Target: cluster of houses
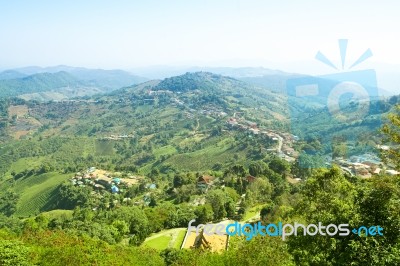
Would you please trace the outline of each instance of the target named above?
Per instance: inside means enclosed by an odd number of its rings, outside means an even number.
[[[257,123],[240,118],[236,118],[236,114],[234,117],[230,117],[227,121],[228,127],[232,129],[237,129],[247,131],[254,135],[260,135],[265,136],[274,141],[278,142],[277,148],[266,149],[269,151],[274,151],[283,159],[290,162],[294,161],[300,154],[291,147],[294,142],[299,140],[299,138],[289,133],[283,133],[268,129],[263,129],[258,127]]]
[[[207,107],[202,109],[200,112],[200,114],[221,118],[227,116],[227,113],[214,106],[207,106]]]
[[[189,110],[185,112],[186,117],[192,119],[195,117],[196,111],[197,113],[202,115],[209,116],[216,118],[222,118],[227,116],[228,114],[220,109],[220,108],[210,105],[206,106],[204,106],[201,110],[197,111],[194,109],[190,108],[186,109]]]
[[[128,135],[124,134],[125,135],[112,135],[102,138],[104,140],[125,140],[123,139],[133,138],[134,136],[132,134]]]
[[[103,170],[96,169],[95,167],[90,167],[85,171],[76,173],[75,176],[70,179],[70,181],[74,186],[85,187],[85,186],[93,188],[92,194],[100,194],[100,198],[102,193],[106,192],[114,194],[118,194],[122,192],[129,187],[134,184],[138,184],[139,180],[141,180],[145,177],[135,176],[131,176],[128,178],[123,178],[119,177],[118,173],[112,174]],[[139,205],[146,204],[144,205],[149,205],[151,201],[151,195],[154,190],[158,187],[153,183],[149,183],[144,186],[148,192],[144,194],[143,198],[132,202],[132,204]],[[131,201],[131,198],[124,198],[123,202]],[[117,201],[114,203],[117,204]]]
[[[375,174],[379,174],[383,172],[390,175],[399,175],[400,172],[392,169],[387,169],[379,159],[375,155],[367,153],[367,154],[356,156],[352,156],[348,159],[340,158],[342,157],[334,159],[332,162],[340,166],[341,169],[351,175],[356,175],[364,178],[368,178]]]
[[[173,92],[169,90],[149,90],[148,89],[147,94],[151,96],[162,95],[166,94],[170,95],[174,93]]]
[[[96,168],[90,166],[84,173],[80,172],[76,173],[70,180],[73,185],[82,187],[87,186],[91,186],[96,191],[108,191],[112,193],[119,193],[123,189],[128,187],[129,185],[128,183],[124,182],[118,177],[113,177],[107,173],[103,176],[100,177],[96,172]]]

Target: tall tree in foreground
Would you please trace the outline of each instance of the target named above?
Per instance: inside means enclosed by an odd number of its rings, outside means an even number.
[[[393,144],[390,149],[382,152],[382,158],[385,163],[393,164],[396,169],[400,169],[400,147],[399,149],[400,141],[400,105],[395,106],[395,112],[389,115],[388,118],[391,124],[385,124],[382,129],[382,132],[386,135],[387,139],[386,140]]]

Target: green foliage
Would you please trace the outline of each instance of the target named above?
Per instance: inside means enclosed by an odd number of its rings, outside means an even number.
[[[252,241],[240,241],[238,246],[220,254],[207,251],[193,250],[195,251],[182,250],[178,251],[170,249],[164,250],[161,254],[165,261],[166,265],[237,265],[281,265],[290,266],[294,264],[290,255],[284,242],[278,238],[255,237]]]
[[[268,165],[264,162],[252,162],[249,166],[249,171],[250,175],[257,177],[258,176],[263,175],[266,170],[268,167]]]
[[[213,220],[214,214],[212,206],[209,204],[203,204],[205,205],[198,206],[195,211],[195,213],[197,217],[196,222],[199,224],[205,224]]]
[[[33,75],[28,77],[16,79],[2,80],[0,82],[0,90],[1,92],[0,97],[7,97],[19,95],[27,93],[49,91],[63,87],[79,85],[80,84],[78,80],[69,74],[65,72],[60,72],[56,73],[42,73]]]
[[[351,261],[353,265],[396,265],[400,262],[399,249],[399,211],[398,204],[400,197],[399,177],[374,177],[368,182],[351,184],[337,167],[328,171],[318,174],[308,179],[301,192],[302,198],[294,208],[293,219],[302,221],[306,224],[316,224],[320,222],[324,225],[333,224],[349,224],[350,228],[361,226],[374,226],[379,225],[384,228],[384,236],[366,237],[354,235],[344,236],[335,235],[331,237],[318,235],[314,236],[289,237],[288,245],[290,251],[298,265],[315,265],[319,264],[330,265],[342,265]]]
[[[290,171],[290,167],[289,163],[284,160],[278,158],[274,158],[269,162],[268,167],[275,172],[279,174],[284,175]]]
[[[10,191],[6,191],[5,193],[0,194],[0,213],[4,214],[7,216],[9,216],[13,214],[16,210],[17,203],[18,199],[18,195],[14,192]]]
[[[247,199],[251,202],[256,204],[260,203],[264,203],[272,200],[273,185],[266,179],[260,178],[258,178],[248,186],[247,191]]]
[[[220,189],[216,189],[208,192],[206,196],[207,203],[211,206],[214,216],[214,220],[221,220],[222,218],[229,217],[233,217],[235,213],[235,203],[228,193]]]
[[[18,241],[6,240],[1,240],[0,238],[0,265],[9,266],[17,266],[30,265],[28,256],[29,250],[24,244]]]
[[[91,189],[87,187],[81,187],[75,186],[69,182],[68,183],[64,183],[60,185],[58,191],[59,197],[57,203],[57,207],[63,209],[73,209],[78,206],[82,206],[83,207],[87,206],[89,202],[91,197],[90,192],[91,194]]]
[[[383,126],[382,131],[386,137],[386,141],[393,145],[391,147],[388,151],[383,151],[382,156],[385,162],[393,164],[397,169],[400,169],[400,151],[398,147],[400,143],[400,105],[397,105],[394,112],[388,115],[388,118],[390,123]]]

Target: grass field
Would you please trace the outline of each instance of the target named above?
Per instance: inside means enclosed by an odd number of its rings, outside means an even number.
[[[256,205],[256,206],[249,208],[245,213],[244,218],[243,216],[242,221],[247,221],[254,217],[257,217],[255,216],[259,215],[260,211],[261,211],[262,205]]]
[[[177,152],[175,148],[171,145],[166,145],[168,146],[164,146],[154,150],[153,153],[157,158],[161,156],[161,155],[165,155],[174,154]]]
[[[172,237],[167,235],[162,235],[158,237],[145,242],[145,245],[152,248],[159,250],[162,250],[167,248],[169,244],[169,243],[172,239]]]
[[[173,248],[178,249],[180,249],[183,242],[184,238],[186,234],[186,230],[183,230],[179,231],[179,232],[175,242],[174,243]]]
[[[46,212],[40,213],[44,216],[50,220],[55,219],[68,219],[72,218],[73,214],[73,211],[71,210],[60,210],[56,209],[58,210],[54,210]]]
[[[145,246],[147,246],[158,250],[162,250],[167,248],[171,248],[180,249],[186,233],[186,228],[173,228],[175,229],[170,229],[161,231],[147,238],[143,244]]]
[[[12,172],[18,173],[23,171],[27,169],[33,169],[36,167],[40,166],[45,157],[38,157],[40,158],[34,157],[36,158],[30,157],[26,157],[28,158],[22,158],[15,162],[11,164],[10,168],[6,174],[5,173],[6,179],[13,177],[11,175]]]
[[[19,181],[15,182],[14,190],[20,195],[20,198],[17,205],[17,209],[14,215],[16,216],[25,217],[37,214],[40,212],[50,210],[57,198],[56,189],[57,191],[57,186],[69,178],[70,174],[48,173],[39,175],[32,176],[24,180]]]
[[[180,170],[201,171],[211,169],[216,162],[225,163],[233,158],[235,154],[238,156],[238,160],[243,159],[246,155],[245,151],[237,151],[232,149],[231,145],[234,141],[232,137],[225,137],[221,138],[211,138],[204,142],[205,148],[198,150],[194,152],[190,152],[183,154],[177,154],[166,160],[166,163],[169,163],[175,167]]]

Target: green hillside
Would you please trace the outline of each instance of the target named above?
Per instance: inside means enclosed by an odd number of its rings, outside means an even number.
[[[3,117],[9,117],[3,131],[3,137],[8,139],[0,147],[0,173],[2,177],[4,190],[10,189],[19,196],[15,214],[19,216],[27,216],[52,209],[55,197],[55,187],[63,182],[68,176],[54,173],[74,173],[91,166],[112,171],[130,172],[139,175],[148,175],[154,172],[169,176],[182,172],[196,172],[217,171],[238,164],[249,166],[251,161],[270,158],[276,155],[277,142],[264,132],[288,132],[290,123],[284,95],[234,79],[206,72],[197,72],[129,87],[86,100],[40,103],[28,101],[14,100],[3,103]],[[375,121],[382,112],[378,109],[366,120],[357,124],[349,124],[338,129],[330,120],[329,113],[314,109],[315,115],[303,118],[302,127],[292,127],[291,132],[299,135],[303,140],[314,139],[317,133],[326,134],[335,133],[350,134],[364,130],[371,134],[380,127]],[[287,140],[285,145],[300,150],[311,146],[303,142],[293,145]],[[354,147],[353,152],[364,151],[364,142],[353,143]],[[366,142],[377,142],[376,136],[366,135]],[[383,102],[388,112],[395,101]]]
[[[67,174],[47,173],[31,177],[25,181],[24,179],[20,182],[16,182],[14,189],[20,196],[15,214],[17,216],[29,216],[33,214],[37,214],[41,212],[53,209],[58,196],[57,193],[57,186],[59,185],[71,176]]]
[[[20,95],[29,93],[33,93],[56,90],[65,87],[72,87],[81,86],[82,84],[79,80],[66,72],[60,72],[56,73],[42,73],[36,74],[26,77],[14,79],[0,80],[0,97],[2,98]]]

